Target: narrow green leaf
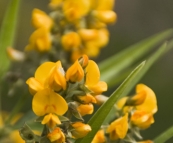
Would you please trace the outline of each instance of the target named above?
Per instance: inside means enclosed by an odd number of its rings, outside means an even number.
[[[157,137],[153,140],[155,143],[164,143],[172,137],[173,137],[173,126],[169,128]]]
[[[94,136],[101,126],[107,115],[110,111],[118,99],[119,98],[124,94],[124,91],[128,89],[130,85],[133,81],[135,78],[139,73],[145,64],[145,62],[142,62],[138,67],[134,69],[131,73],[117,89],[110,97],[97,111],[92,117],[89,121],[88,123],[91,127],[92,128],[92,132],[90,132],[87,136],[82,139],[81,143],[90,143],[92,140]],[[79,140],[76,142],[78,143],[81,141]]]
[[[119,53],[105,60],[99,64],[100,69],[101,73],[101,80],[106,81],[110,87],[111,85],[112,87],[111,80],[112,82],[112,78],[116,78],[117,74],[119,76],[120,73],[128,67],[135,63],[137,59],[141,58],[143,56],[153,49],[157,45],[164,40],[169,37],[173,34],[173,30],[171,29],[166,31],[165,31],[155,35],[134,45],[133,45]]]
[[[14,46],[15,33],[17,22],[17,18],[19,7],[20,0],[11,0],[6,11],[2,24],[2,26],[0,32],[0,63],[0,76],[2,76],[4,72],[8,69],[10,63],[6,53],[6,48],[9,46]]]

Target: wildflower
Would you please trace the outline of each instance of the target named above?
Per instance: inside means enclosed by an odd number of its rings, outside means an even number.
[[[78,99],[80,103],[85,104],[92,103],[96,103],[97,102],[94,96],[93,96],[89,94],[82,96],[77,96],[77,100]]]
[[[98,31],[95,29],[87,29],[81,28],[83,29],[79,29],[78,32],[80,36],[83,41],[88,41],[96,39],[98,35]]]
[[[60,128],[56,127],[52,132],[47,135],[48,139],[52,142],[57,143],[65,143],[65,136],[63,132],[62,132]]]
[[[91,131],[91,127],[87,124],[85,124],[81,122],[76,122],[70,125],[73,127],[73,128],[71,132],[73,136],[77,139],[77,138],[81,138],[85,136]]]
[[[61,123],[57,115],[62,115],[67,111],[68,107],[68,106],[65,100],[58,94],[49,89],[43,89],[45,90],[38,91],[33,98],[32,104],[32,108],[34,112],[37,116],[45,116],[42,122],[42,124],[48,123],[46,124],[50,125],[49,122],[53,122],[56,124],[53,124],[53,125]]]
[[[67,19],[67,20],[72,22],[73,21],[78,20],[84,16],[89,12],[90,8],[90,1],[88,0],[66,0],[64,1],[63,10],[64,14]]]
[[[130,120],[132,124],[142,129],[146,129],[147,128],[153,123],[154,123],[154,119],[152,114],[150,113],[148,113],[144,111],[138,111],[138,110],[134,112],[131,117]]]
[[[81,44],[81,40],[79,36],[76,32],[69,32],[65,34],[62,36],[61,42],[63,47],[66,51],[72,51],[70,50],[78,49],[79,48]]]
[[[38,29],[39,28],[43,27],[50,30],[50,29],[53,25],[53,20],[44,12],[38,9],[34,9],[32,13],[32,23],[34,27]]]
[[[157,102],[155,94],[150,88],[143,84],[138,84],[136,87],[136,94],[140,94],[143,93],[141,94],[145,93],[146,94],[146,98],[144,102],[141,104],[137,106],[136,107],[137,110],[140,110],[153,113],[153,114],[157,112]]]
[[[50,50],[51,46],[51,39],[50,35],[49,30],[45,29],[47,28],[42,27],[40,28],[39,28],[35,31],[33,33],[30,37],[29,41],[29,45],[26,46],[25,50],[28,51],[35,50],[39,52],[46,52]]]
[[[42,90],[46,88],[52,88],[54,90],[59,91],[61,89],[66,89],[66,80],[65,78],[63,69],[60,61],[59,61],[55,63],[51,62],[46,62],[39,66],[36,71],[35,73],[35,77],[33,77],[29,78],[26,82],[29,86],[30,93],[34,95],[36,92]]]
[[[96,95],[102,93],[102,92],[107,90],[107,84],[105,82],[101,81],[99,81],[100,79],[100,73],[99,69],[97,65],[94,61],[90,60],[85,70],[86,74],[86,79],[85,84],[88,89],[91,90],[94,95]]]
[[[51,0],[51,3],[50,1],[49,5],[52,9],[56,9],[58,7],[62,4],[63,0]]]
[[[94,138],[91,143],[105,143],[106,141],[106,139],[104,133],[104,129],[103,131],[102,129],[98,131],[94,137]]]
[[[80,104],[77,108],[78,111],[81,115],[82,116],[89,114],[92,114],[94,110],[93,108],[94,108],[92,104],[90,103],[88,104]]]
[[[125,114],[124,116],[117,119],[108,126],[110,127],[108,127],[106,132],[109,133],[109,136],[111,140],[123,139],[126,135],[128,130],[128,114]]]
[[[84,72],[82,66],[80,65],[78,60],[76,60],[74,64],[68,69],[66,73],[66,78],[68,82],[70,80],[72,82],[80,82],[84,77]]]

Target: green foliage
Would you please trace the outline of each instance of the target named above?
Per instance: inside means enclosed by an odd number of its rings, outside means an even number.
[[[3,20],[3,21],[0,32],[0,52],[0,79],[4,73],[8,68],[10,63],[9,59],[6,53],[6,48],[10,46],[14,47],[14,43],[15,37],[16,27],[18,19],[17,20],[18,15],[20,0],[11,0],[6,11],[5,16]]]

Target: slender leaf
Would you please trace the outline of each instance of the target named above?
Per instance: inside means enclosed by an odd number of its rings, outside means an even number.
[[[155,143],[164,143],[172,137],[173,137],[173,126],[169,128],[157,137],[153,140]]]
[[[114,84],[111,84],[112,80],[112,78],[115,78],[123,71],[128,67],[135,63],[137,59],[141,58],[143,56],[153,49],[157,45],[164,40],[169,37],[173,34],[173,30],[171,29],[166,31],[165,31],[155,35],[134,45],[131,46],[125,50],[105,60],[99,64],[100,69],[101,73],[101,78],[102,80],[107,82],[109,86],[112,86]]]
[[[94,136],[101,126],[107,115],[109,113],[113,106],[116,102],[118,99],[119,98],[123,95],[125,90],[128,89],[128,88],[133,81],[139,73],[145,64],[145,62],[142,62],[138,67],[134,69],[131,73],[125,80],[118,88],[110,97],[97,111],[92,117],[89,121],[88,123],[91,127],[92,128],[92,132],[90,132],[87,136],[82,139],[81,143],[87,143],[91,142]],[[79,140],[78,140],[77,143],[81,141]]]
[[[9,60],[6,53],[6,48],[9,46],[14,46],[15,33],[17,22],[17,18],[19,7],[20,0],[11,0],[8,6],[7,10],[5,14],[0,32],[0,63],[0,76],[8,69],[9,65]]]

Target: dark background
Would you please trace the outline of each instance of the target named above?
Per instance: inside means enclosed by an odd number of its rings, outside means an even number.
[[[102,50],[102,52],[99,57],[99,60],[102,60],[109,56],[114,54],[139,41],[152,35],[162,31],[173,27],[173,0],[116,0],[115,10],[118,16],[118,20],[116,24],[109,26],[109,30],[111,31],[110,42],[108,46]],[[155,123],[148,129],[143,132],[143,136],[147,139],[152,139],[162,132],[166,129],[173,125],[173,50],[172,50],[156,63],[142,79],[141,82],[147,85],[152,88],[155,92],[157,96],[159,109],[155,116]],[[15,48],[23,49],[27,45],[29,36],[34,30],[31,25],[31,12],[34,8],[38,8],[47,12],[48,14],[49,10],[47,5],[50,0],[21,0],[22,2],[20,6],[18,25]],[[0,0],[0,26],[1,24],[5,9],[9,0]],[[169,143],[173,143],[173,139],[166,142]]]

